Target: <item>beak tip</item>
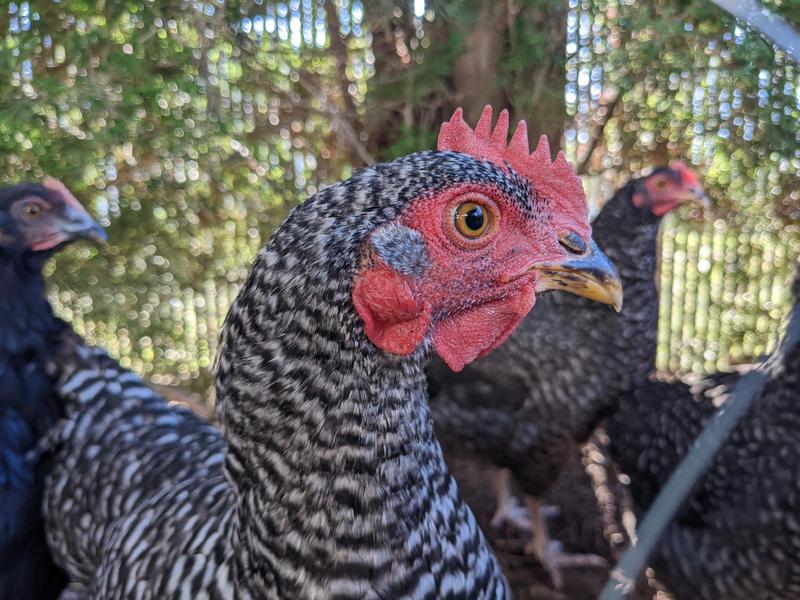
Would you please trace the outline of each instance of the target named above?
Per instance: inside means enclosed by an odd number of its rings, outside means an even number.
[[[623,290],[619,273],[613,264],[597,246],[595,242],[591,239],[588,253],[581,257],[568,259],[559,263],[549,263],[542,266],[542,276],[539,283],[539,290],[557,289],[569,292],[597,302],[610,305],[617,313],[621,312],[623,303]]]
[[[701,190],[696,190],[694,194],[690,201],[701,207],[705,211],[710,211],[713,205],[709,196],[705,192]]]
[[[73,239],[80,238],[91,241],[101,246],[107,245],[108,239],[106,232],[104,230],[99,224],[92,222],[91,225],[83,229],[76,231],[73,235]]]
[[[620,280],[617,274],[617,278],[614,282],[613,285],[609,286],[608,292],[609,300],[609,304],[612,306],[616,313],[621,313],[624,302],[624,295]]]
[[[95,230],[90,233],[90,239],[96,243],[102,246],[106,246],[108,243],[108,237],[106,233],[103,229],[98,226]]]

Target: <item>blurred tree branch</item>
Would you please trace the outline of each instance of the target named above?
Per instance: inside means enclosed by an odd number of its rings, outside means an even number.
[[[366,147],[360,139],[358,131],[362,129],[357,108],[350,90],[350,80],[347,73],[348,55],[347,46],[340,33],[340,22],[335,0],[327,0],[324,5],[330,43],[330,50],[335,62],[340,94],[344,110],[331,110],[330,115],[335,121],[337,129],[353,151],[350,162],[353,167],[361,166],[375,162]]]
[[[620,104],[622,96],[622,91],[618,91],[611,101],[603,106],[603,113],[600,122],[596,125],[589,144],[576,168],[577,175],[582,175],[587,174],[593,154],[604,137],[606,127],[613,117],[618,105]]]

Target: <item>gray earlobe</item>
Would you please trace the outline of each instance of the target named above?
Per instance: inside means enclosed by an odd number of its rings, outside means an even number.
[[[426,245],[422,236],[418,231],[399,224],[391,224],[376,231],[372,236],[372,243],[378,255],[385,263],[401,273],[407,275],[422,276],[426,271],[430,263]]]

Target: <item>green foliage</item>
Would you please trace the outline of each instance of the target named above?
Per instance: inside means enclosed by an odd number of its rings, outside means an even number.
[[[678,157],[694,162],[715,202],[713,217],[702,226],[688,221],[668,219],[662,242],[662,316],[658,365],[680,371],[711,369],[752,358],[768,351],[777,340],[776,324],[787,309],[785,285],[800,250],[800,196],[796,184],[800,168],[800,70],[766,41],[709,2],[634,3],[611,0],[582,5],[572,12],[580,24],[570,40],[576,45],[568,62],[568,110],[576,123],[567,133],[567,152],[582,159],[596,179],[609,180],[616,171],[634,171]]]
[[[299,82],[323,91],[333,84],[333,63],[322,44],[297,49],[289,40],[243,27],[248,7],[228,8],[219,3],[180,3],[180,7],[140,0],[109,2],[31,3],[11,6],[8,33],[2,37],[0,99],[0,182],[13,182],[53,176],[61,179],[107,224],[111,245],[101,252],[79,246],[59,257],[52,269],[54,297],[60,311],[91,339],[107,346],[127,365],[149,374],[196,378],[210,366],[219,325],[231,298],[259,247],[296,202],[341,172],[341,158],[336,158],[323,94],[309,96]]]
[[[412,126],[407,126],[403,125],[399,130],[395,141],[385,148],[381,154],[382,159],[389,160],[423,149],[431,149],[435,148],[436,144],[437,133],[429,129],[424,129]]]
[[[0,16],[0,184],[58,176],[108,225],[111,244],[105,251],[78,245],[51,265],[54,304],[88,339],[105,345],[126,364],[161,381],[175,380],[205,391],[220,324],[259,247],[297,201],[371,158],[385,159],[434,146],[440,123],[460,104],[472,115],[486,103],[510,109],[513,119],[526,118],[530,130],[559,140],[584,171],[591,198],[596,203],[632,172],[678,157],[694,162],[716,201],[715,216],[704,223],[671,218],[663,242],[662,285],[664,289],[659,364],[678,369],[714,368],[767,350],[776,337],[774,324],[785,309],[783,283],[800,248],[798,175],[800,168],[798,70],[767,42],[706,1],[572,0],[567,4],[536,0],[496,2],[428,0],[417,15],[411,1],[308,0],[268,1],[39,0],[5,5]],[[770,0],[764,4],[798,26],[800,0]]]

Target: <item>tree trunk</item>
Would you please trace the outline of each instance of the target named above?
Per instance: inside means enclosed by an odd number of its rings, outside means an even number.
[[[476,123],[485,105],[490,104],[497,114],[502,108],[510,108],[508,101],[500,83],[499,70],[507,26],[506,10],[507,4],[503,2],[484,2],[471,29],[465,37],[463,54],[456,61],[453,76],[454,101],[463,108],[467,122]],[[459,23],[454,23],[455,29]]]

